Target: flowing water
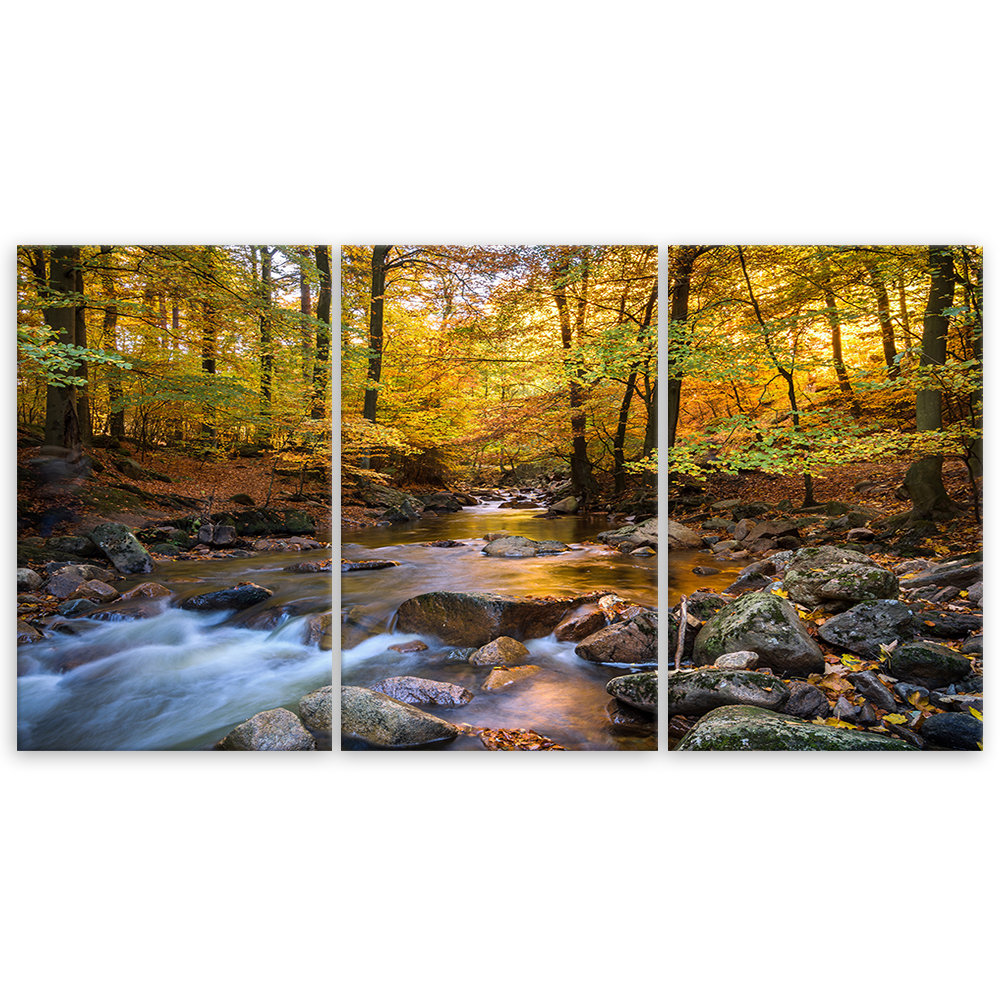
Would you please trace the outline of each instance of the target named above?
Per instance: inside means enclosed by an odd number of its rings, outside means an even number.
[[[682,596],[689,595],[699,590],[709,590],[720,592],[734,581],[750,560],[732,561],[721,559],[704,550],[673,550],[669,556],[668,587],[668,600],[671,607],[676,606]],[[707,575],[696,573],[694,569],[702,567],[718,571]]]
[[[350,560],[381,559],[399,561],[399,567],[342,573],[342,605],[344,614],[372,634],[355,644],[359,631],[348,628],[348,647],[341,652],[343,684],[365,686],[387,677],[405,675],[457,683],[474,692],[473,701],[462,707],[423,706],[427,711],[452,721],[481,727],[532,729],[570,749],[656,749],[656,734],[612,725],[606,710],[612,700],[604,688],[611,678],[630,670],[591,663],[576,656],[573,643],[558,642],[551,636],[525,642],[531,656],[529,662],[543,668],[535,675],[492,693],[479,690],[490,669],[447,657],[454,650],[433,637],[391,632],[395,611],[405,599],[432,591],[493,591],[513,596],[576,596],[593,591],[611,591],[639,605],[657,607],[656,559],[624,555],[594,541],[598,532],[609,529],[607,517],[568,516],[557,519],[534,518],[540,509],[501,509],[496,501],[415,522],[354,531],[344,535],[343,557]],[[568,552],[524,559],[509,559],[483,556],[484,534],[500,530],[541,540],[555,539],[571,546]],[[404,654],[389,650],[387,646],[418,638],[430,647],[424,652]],[[444,749],[473,750],[484,748],[476,737],[460,737]],[[437,548],[422,543],[447,539],[461,541],[461,547]]]
[[[301,561],[328,558],[328,551],[272,553],[248,558],[169,562],[147,576],[130,578],[129,585],[153,579],[180,596],[218,589],[246,580],[274,591],[274,596],[251,609],[282,608],[277,626],[266,632],[238,626],[243,613],[186,611],[172,606],[153,618],[110,622],[74,619],[64,626],[75,631],[20,648],[18,659],[18,737],[20,749],[124,750],[129,749],[207,749],[234,727],[259,711],[279,707],[294,709],[302,695],[331,682],[332,654],[304,644],[307,615],[330,610],[331,582],[327,573],[286,573],[285,568]]]

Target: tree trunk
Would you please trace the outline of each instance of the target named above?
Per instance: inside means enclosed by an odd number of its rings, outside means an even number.
[[[972,349],[974,358],[979,362],[979,372],[982,376],[983,322],[983,262],[980,256],[977,271],[977,283],[970,296],[974,312],[974,319]],[[977,477],[983,475],[983,437],[977,437],[970,442],[968,462],[971,475]],[[971,394],[969,402],[972,422],[977,429],[982,430],[983,392],[982,388]]]
[[[929,251],[929,263],[931,282],[924,318],[920,365],[924,367],[944,363],[949,320],[943,311],[952,305],[955,281],[954,263],[950,248],[946,246],[930,246]],[[912,505],[911,520],[928,520],[935,516],[946,517],[953,515],[957,510],[945,492],[941,474],[943,459],[941,455],[925,456],[914,462],[907,471],[905,483]],[[916,431],[933,431],[942,429],[941,391],[936,389],[919,389],[916,394]]]
[[[828,285],[830,275],[826,272],[823,278],[824,283],[823,288],[824,300],[831,332],[831,348],[832,360],[841,393],[850,401],[850,410],[853,417],[857,418],[861,417],[861,408],[849,379],[843,359],[842,344],[842,332],[840,324],[839,314],[832,289]]]
[[[85,349],[88,347],[85,308],[84,279],[82,263],[82,247],[75,247],[74,252],[74,289],[76,296],[74,341],[76,346]],[[77,390],[77,406],[81,443],[85,446],[92,442],[92,426],[90,400],[88,366],[86,360],[80,360],[73,374],[85,381]]]
[[[302,315],[300,348],[301,368],[303,380],[307,381],[312,370],[313,348],[313,341],[311,321],[311,291],[307,273],[300,264],[299,278],[300,311]],[[300,251],[303,257],[308,256],[309,248],[304,246]]]
[[[272,338],[272,285],[271,276],[272,250],[267,246],[261,246],[261,307],[259,328],[260,332],[260,374],[261,422],[258,428],[258,440],[263,443],[269,441],[271,436],[273,351]]]
[[[889,379],[896,379],[900,374],[900,366],[895,359],[897,352],[895,341],[895,335],[891,319],[891,312],[886,287],[876,262],[868,261],[864,264],[871,279],[877,305],[878,316],[882,337],[883,352]]]
[[[696,259],[705,251],[704,247],[689,247],[678,248],[675,265],[669,268],[670,283],[668,323],[670,348],[681,348],[686,344],[689,309],[690,284]],[[668,376],[668,447],[674,447],[679,419],[683,374],[681,364],[671,360]]]
[[[377,405],[381,375],[383,343],[384,301],[386,274],[386,260],[392,245],[377,245],[373,247],[371,270],[371,289],[369,319],[369,346],[367,379],[363,407],[363,418],[374,423],[376,420]]]
[[[315,257],[320,281],[319,294],[317,300],[316,350],[313,372],[313,391],[311,412],[311,419],[323,419],[326,414],[329,390],[330,370],[330,336],[332,297],[332,279],[329,245],[315,246]]]
[[[905,276],[901,275],[898,281],[898,296],[900,311],[900,322],[903,332],[904,346],[907,351],[911,350],[912,346],[912,335],[909,320],[905,286]]]
[[[47,447],[65,448],[72,452],[80,448],[81,440],[75,387],[47,385],[44,443]],[[48,282],[45,297],[63,301],[72,300],[75,290],[75,282],[73,252],[75,248],[67,246],[55,246],[51,253]],[[54,332],[58,340],[65,344],[75,344],[76,309],[72,303],[43,307],[44,321]]]
[[[627,428],[629,410],[634,393],[637,375],[637,370],[633,369],[628,376],[624,395],[620,406],[618,422],[613,441],[614,471],[614,491],[616,495],[621,495],[625,489],[624,450],[624,444]]]
[[[582,380],[583,370],[579,362],[573,363],[567,358],[570,419],[572,448],[571,457],[571,476],[574,492],[580,496],[580,505],[586,507],[590,499],[597,495],[597,485],[593,477],[592,468],[587,452],[586,431],[586,413],[583,408],[587,397],[586,388]],[[565,257],[553,274],[553,294],[559,318],[562,346],[567,356],[572,349],[574,337],[573,324],[566,289],[570,262]],[[588,267],[584,257],[581,292],[578,296],[575,314],[577,343],[582,338],[586,303]]]
[[[202,303],[202,324],[201,369],[206,378],[206,391],[210,392],[210,377],[216,373],[216,360],[218,331],[215,304],[211,297],[213,291],[207,287]],[[217,431],[214,421],[214,406],[208,401],[204,407],[201,434],[215,442],[217,435]],[[210,276],[214,269],[213,247],[205,247],[205,269]]]
[[[102,327],[102,346],[109,351],[117,351],[117,333],[116,329],[118,316],[114,278],[110,270],[112,260],[111,256],[113,248],[111,246],[101,245],[102,264],[101,277],[102,291],[106,299]],[[121,439],[124,435],[124,410],[121,403],[122,394],[120,369],[115,366],[108,366],[109,432],[114,439]]]

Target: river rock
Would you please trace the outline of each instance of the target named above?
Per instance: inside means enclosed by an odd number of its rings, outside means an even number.
[[[584,639],[575,648],[576,655],[591,662],[640,664],[645,663],[655,663],[657,659],[658,617],[655,612],[645,611],[629,620],[609,625]]]
[[[537,541],[523,536],[512,535],[490,541],[482,550],[485,555],[494,557],[511,558],[522,558],[550,554],[567,551],[569,547],[561,542],[550,540]]]
[[[702,543],[701,536],[694,530],[676,521],[668,520],[668,546],[669,550],[700,548]]]
[[[306,726],[314,730],[328,731],[332,729],[332,685],[326,685],[307,694],[300,699],[298,706],[301,717]]]
[[[433,704],[443,706],[457,706],[467,704],[474,696],[472,692],[459,685],[412,676],[397,676],[381,680],[371,685],[371,690],[384,694],[398,701],[408,704]]]
[[[461,730],[450,723],[379,692],[359,687],[341,686],[341,724],[342,738],[348,747],[358,743],[371,747],[385,749],[407,749],[454,740]]]
[[[66,553],[81,557],[95,556],[100,554],[100,550],[90,538],[84,536],[66,535],[64,536],[56,536],[49,539],[48,547]]]
[[[217,749],[231,751],[243,750],[264,751],[315,750],[315,740],[295,714],[282,707],[258,713],[231,731],[216,745]]]
[[[548,635],[568,611],[594,600],[593,593],[575,599],[515,597],[489,592],[459,592],[437,591],[410,598],[401,605],[397,611],[396,630],[403,632],[434,636],[451,645],[479,647],[503,635],[522,640]]]
[[[880,654],[882,645],[890,645],[895,641],[905,641],[914,637],[917,627],[917,621],[912,611],[899,600],[869,600],[857,604],[849,610],[830,618],[817,631],[824,642],[836,647],[846,649],[866,659],[876,659]]]
[[[789,693],[784,683],[772,674],[747,670],[731,670],[706,667],[701,669],[671,671],[668,675],[668,709],[670,713],[688,716],[699,716],[724,705],[754,705],[762,708],[779,709],[788,701]]]
[[[971,635],[961,646],[961,652],[965,655],[970,656],[983,657],[983,634]]]
[[[390,560],[366,560],[354,561],[343,559],[341,561],[341,573],[350,572],[382,569],[395,567],[400,565],[399,562]]]
[[[698,634],[693,649],[693,657],[696,667],[716,662],[720,655],[731,652],[749,651],[758,653],[759,665],[783,674],[803,676],[816,672],[824,672],[823,652],[803,626],[795,610],[786,600],[768,593],[751,593],[738,598],[714,615]]]
[[[571,496],[563,499],[551,505],[548,510],[558,513],[574,514],[578,511],[580,504],[578,498]]]
[[[45,586],[45,592],[60,599],[70,597],[78,588],[82,584],[93,578],[89,571],[89,567],[82,565],[70,565],[59,569],[51,574]]]
[[[70,597],[89,600],[101,604],[116,600],[120,596],[118,591],[112,586],[107,583],[97,580],[88,580],[83,582],[71,593]]]
[[[36,642],[44,638],[41,632],[22,619],[18,619],[17,624],[17,646]]]
[[[412,640],[407,642],[395,644],[388,646],[389,650],[405,654],[416,652],[426,651],[429,648],[427,644],[419,640]]]
[[[272,591],[251,583],[240,583],[233,587],[191,596],[181,601],[180,607],[185,610],[202,610],[243,609],[265,600],[274,595]]]
[[[898,597],[899,586],[894,574],[877,566],[868,556],[853,550],[831,546],[818,546],[799,549],[790,563],[784,577],[784,588],[792,601],[808,607],[829,606],[845,608],[865,600]]]
[[[333,645],[333,612],[326,612],[309,616],[307,620],[307,630],[304,644],[308,646],[318,646],[322,651],[330,650]]]
[[[495,691],[526,679],[541,671],[541,666],[528,664],[519,666],[504,666],[493,669],[481,685],[481,690],[487,692]]]
[[[524,662],[529,656],[529,651],[521,642],[508,636],[501,636],[478,649],[470,658],[470,662],[477,666],[515,665]]]
[[[776,751],[794,750],[827,751],[910,751],[915,749],[901,740],[878,734],[808,723],[765,709],[749,706],[726,706],[715,709],[704,716],[694,725],[675,748],[680,751],[753,751],[757,750]]]
[[[31,569],[26,567],[18,567],[17,574],[17,588],[18,592],[27,591],[38,591],[42,586],[43,582],[42,578],[38,573]]]
[[[983,734],[983,722],[970,714],[955,712],[947,712],[930,716],[924,720],[919,731],[919,735],[935,746],[956,750],[977,750],[982,748]]]
[[[112,522],[105,522],[96,526],[90,533],[91,540],[97,545],[118,571],[124,574],[149,573],[154,568],[150,554],[126,525]]]
[[[781,709],[781,713],[807,719],[824,718],[830,716],[830,704],[822,690],[807,682],[798,680],[787,681],[788,699]]]
[[[760,656],[755,652],[743,650],[725,653],[718,657],[713,665],[715,669],[724,670],[752,670],[757,664]]]
[[[968,658],[943,645],[928,641],[920,641],[899,646],[891,655],[888,671],[896,679],[931,688],[941,688],[960,681],[970,673],[972,665]]]
[[[651,714],[658,714],[658,670],[653,670],[621,675],[613,678],[606,685],[607,692],[620,701],[632,707]]]
[[[607,623],[605,616],[599,606],[588,604],[580,607],[569,613],[558,623],[553,632],[554,637],[560,641],[577,643],[605,627]]]
[[[68,600],[59,604],[56,610],[59,615],[67,616],[82,615],[98,610],[100,605],[92,600],[81,598]]]
[[[121,594],[121,601],[144,599],[157,599],[171,596],[172,592],[163,585],[150,581],[136,585],[136,586]]]
[[[648,546],[658,548],[658,518],[654,517],[637,524],[625,525],[619,528],[600,532],[597,536],[598,541],[613,546],[626,553],[641,547]]]
[[[983,562],[971,558],[940,563],[930,563],[925,570],[902,577],[899,582],[901,587],[906,590],[912,590],[933,585],[939,587],[949,585],[957,586],[963,589],[967,589],[982,581],[983,571]]]
[[[875,670],[848,673],[847,678],[857,691],[869,702],[877,707],[889,712],[895,712],[897,707],[893,693],[879,680]]]
[[[635,708],[615,698],[611,698],[605,707],[605,715],[609,723],[616,729],[620,731],[632,732],[636,735],[645,737],[657,735],[657,728],[656,715]]]
[[[981,628],[983,623],[981,615],[975,614],[969,614],[957,613],[945,610],[928,610],[921,613],[918,618],[918,627],[924,635],[934,638],[964,638],[972,632]]]

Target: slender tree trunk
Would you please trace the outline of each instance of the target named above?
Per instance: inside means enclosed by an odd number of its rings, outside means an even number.
[[[260,353],[261,424],[258,430],[258,437],[261,442],[268,441],[271,435],[273,356],[272,331],[272,283],[271,276],[272,250],[267,246],[262,246],[260,250],[261,254],[261,274]]]
[[[217,343],[218,332],[215,303],[211,297],[213,293],[212,288],[206,287],[205,295],[202,301],[202,323],[201,368],[208,384],[212,381],[210,377],[216,374]],[[204,414],[201,426],[201,434],[214,442],[217,437],[217,429],[215,425],[215,411],[212,403],[205,403]],[[214,270],[213,248],[209,245],[205,250],[205,268],[210,276]]]
[[[624,449],[624,442],[626,436],[629,410],[634,392],[638,371],[634,368],[628,376],[624,395],[620,406],[618,422],[613,441],[614,473],[614,491],[616,495],[621,495],[625,490]]]
[[[373,247],[371,270],[371,289],[369,319],[369,346],[367,378],[363,407],[363,417],[373,423],[376,421],[377,405],[381,375],[383,344],[384,303],[386,272],[386,261],[392,245],[377,245]]]
[[[300,311],[302,315],[300,348],[301,368],[303,380],[307,382],[312,369],[313,349],[313,341],[311,321],[311,291],[307,273],[300,265],[299,278]],[[309,252],[308,246],[301,248],[302,256],[307,256]]]
[[[842,333],[839,315],[834,294],[829,286],[829,274],[827,270],[823,277],[823,291],[828,320],[831,332],[831,348],[832,360],[841,393],[849,400],[851,413],[853,417],[857,418],[861,416],[861,409],[859,400],[854,392],[843,360],[842,341]]]
[[[912,335],[909,320],[905,286],[905,276],[901,275],[898,281],[898,296],[900,312],[900,323],[903,331],[904,345],[907,351],[912,350]]]
[[[705,252],[705,247],[687,246],[678,248],[675,261],[668,271],[670,280],[668,326],[669,330],[669,347],[677,354],[686,343],[688,334],[687,325],[689,314],[690,285],[695,262],[700,255]],[[683,377],[683,367],[675,358],[669,363],[667,392],[668,410],[668,447],[674,447],[679,419]]]
[[[74,252],[74,289],[76,296],[74,341],[77,347],[86,349],[88,345],[86,322],[83,267],[82,266],[82,247],[75,247]],[[86,360],[80,360],[73,374],[85,381],[77,390],[77,403],[81,442],[85,447],[92,442],[92,428],[88,366]]]
[[[111,269],[113,246],[101,245],[102,264],[101,277],[102,291],[106,300],[104,310],[102,329],[102,344],[105,349],[117,352],[117,329],[118,311],[114,278]],[[114,439],[121,439],[124,435],[124,410],[122,404],[122,379],[120,370],[115,366],[108,366],[109,432]]]
[[[46,412],[44,442],[46,447],[64,448],[74,452],[80,448],[81,440],[75,388],[71,386],[48,385],[46,395]],[[71,300],[75,291],[75,282],[73,253],[75,248],[67,246],[55,246],[51,253],[46,298],[66,301]],[[54,332],[59,341],[65,344],[75,344],[76,310],[74,304],[61,304],[43,307],[44,321]]]
[[[583,407],[586,401],[586,390],[582,380],[582,368],[578,362],[574,363],[567,358],[568,380],[572,450],[571,457],[571,475],[574,492],[579,494],[581,506],[587,506],[590,499],[596,495],[597,487],[587,453],[586,430],[586,413]],[[563,351],[568,355],[573,346],[573,317],[570,310],[566,290],[569,267],[569,260],[565,259],[554,273],[553,294],[559,318]],[[583,320],[586,304],[588,267],[585,258],[582,279],[582,290],[577,300],[576,319],[578,344],[583,331]]]
[[[876,262],[868,260],[865,265],[871,279],[877,305],[878,316],[882,337],[883,352],[889,379],[896,379],[900,374],[900,366],[895,359],[897,352],[895,341],[895,334],[891,319],[891,313],[886,286]]]
[[[330,364],[332,285],[332,277],[329,245],[315,246],[315,256],[320,282],[317,304],[316,349],[313,373],[313,395],[310,415],[312,419],[322,419],[326,416],[330,384]]]
[[[924,367],[941,364],[945,361],[946,343],[949,321],[943,311],[952,305],[955,281],[954,263],[950,246],[930,246],[929,251],[929,263],[931,282],[924,318],[920,365]],[[927,520],[935,516],[948,517],[957,511],[947,494],[942,481],[943,456],[931,455],[919,459],[912,464],[906,474],[905,483],[912,505],[911,520]],[[916,394],[916,431],[933,431],[942,429],[942,398],[940,389],[919,389]]]

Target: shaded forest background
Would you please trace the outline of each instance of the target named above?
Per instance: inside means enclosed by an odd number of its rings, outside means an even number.
[[[943,462],[962,462],[977,518],[980,510],[976,479],[982,475],[982,412],[983,264],[981,248],[967,246],[719,246],[671,246],[669,272],[670,318],[668,416],[671,474],[677,484],[715,472],[758,472],[795,476],[803,504],[813,503],[813,476],[856,462],[902,464],[901,498],[910,501],[913,519],[948,519],[961,511],[941,479]]]
[[[455,481],[493,485],[507,481],[518,468],[534,464],[539,471],[564,469],[584,505],[644,484],[655,488],[657,379],[657,248],[653,246],[379,246],[344,246],[342,262],[342,449],[345,492],[377,480],[403,484],[441,485]]]

